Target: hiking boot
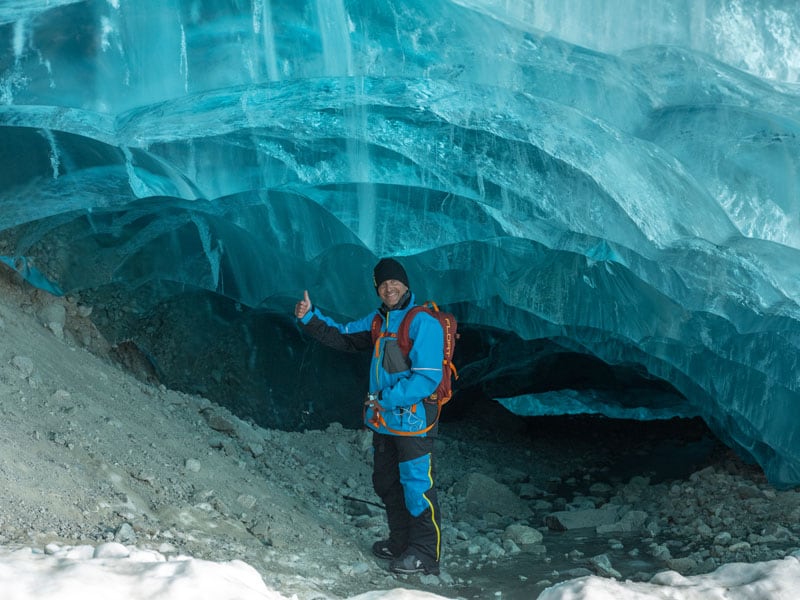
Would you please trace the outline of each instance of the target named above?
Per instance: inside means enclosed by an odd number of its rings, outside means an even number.
[[[398,551],[395,545],[389,540],[384,540],[373,543],[372,552],[376,557],[383,559],[394,559],[399,557],[402,553],[402,551]]]
[[[394,560],[390,563],[389,570],[395,573],[402,574],[409,574],[422,573],[428,575],[439,575],[440,571],[438,562],[431,562],[427,564],[413,554],[406,554]]]

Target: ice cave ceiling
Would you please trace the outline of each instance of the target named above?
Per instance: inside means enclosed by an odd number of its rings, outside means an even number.
[[[166,384],[230,401],[273,426],[303,427],[356,418],[363,384],[361,357],[344,357],[307,343],[291,321],[291,304],[307,288],[318,305],[343,318],[359,316],[376,304],[369,273],[377,257],[392,255],[405,262],[414,291],[454,310],[462,324],[460,393],[471,401],[499,399],[520,415],[586,411],[637,418],[701,416],[721,439],[760,464],[776,486],[800,485],[798,346],[800,342],[800,9],[793,0],[544,1],[450,0],[7,0],[0,5],[0,255],[38,287],[80,299],[94,308],[93,319],[111,340],[136,343]]]

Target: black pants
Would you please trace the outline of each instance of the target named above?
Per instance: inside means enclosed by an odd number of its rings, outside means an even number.
[[[374,463],[372,476],[374,489],[385,505],[390,535],[389,540],[394,552],[405,552],[412,553],[427,564],[438,563],[441,549],[440,515],[434,483],[433,462],[434,437],[386,435],[373,432]]]

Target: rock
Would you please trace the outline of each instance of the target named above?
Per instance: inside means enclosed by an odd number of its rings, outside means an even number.
[[[599,575],[608,577],[621,578],[621,574],[613,568],[609,558],[607,554],[602,554],[590,558],[589,561],[592,566]]]
[[[126,546],[116,542],[109,542],[100,545],[95,548],[93,554],[93,558],[126,558],[130,556],[130,552]]]
[[[597,495],[602,495],[609,494],[613,490],[612,486],[606,483],[598,482],[591,485],[589,489],[590,492]]]
[[[187,459],[185,462],[185,469],[189,472],[193,472],[198,473],[201,469],[201,464],[199,460],[193,459]]]
[[[770,524],[763,530],[762,534],[772,540],[789,540],[793,541],[797,538],[787,528],[777,524]]]
[[[448,573],[444,571],[441,571],[438,577],[440,583],[446,586],[451,586],[455,585],[455,581],[453,577]],[[424,576],[419,579],[423,580],[423,577],[431,577],[429,576]],[[434,586],[437,582],[433,582]],[[424,580],[423,583],[427,583]]]
[[[522,552],[519,546],[511,539],[503,539],[503,547],[504,551],[508,554],[518,554]]]
[[[341,441],[339,441],[334,446],[337,453],[343,458],[348,459],[352,459],[352,454],[348,445]]]
[[[654,544],[651,548],[651,553],[654,558],[661,560],[666,561],[672,558],[671,554],[669,550],[666,545],[658,544]]]
[[[697,482],[703,479],[710,480],[713,475],[715,474],[715,470],[713,466],[708,466],[701,470],[696,472],[692,473],[689,478],[691,482]]]
[[[697,532],[701,535],[705,537],[711,536],[713,533],[713,528],[702,522],[697,525]]]
[[[513,542],[521,548],[540,543],[543,539],[542,533],[536,529],[522,524],[512,524],[505,528],[502,536],[504,540],[509,540]]]
[[[155,474],[148,472],[142,471],[130,472],[131,477],[139,481],[146,483],[150,485],[155,485],[156,479]]]
[[[206,413],[206,419],[209,427],[217,431],[231,435],[235,433],[236,429],[234,425],[231,421],[220,415],[215,413]]]
[[[528,483],[522,483],[519,488],[519,496],[524,499],[540,499],[547,495],[547,492],[532,484]]]
[[[12,358],[11,363],[14,367],[16,367],[22,378],[28,378],[32,376],[34,371],[34,364],[31,358],[24,356],[17,355]]]
[[[458,497],[464,511],[474,516],[480,517],[486,513],[493,513],[503,516],[508,516],[517,518],[529,516],[530,510],[527,505],[506,486],[485,475],[478,473],[471,473],[454,484],[452,490],[454,495]]]
[[[763,493],[756,486],[752,485],[741,485],[737,487],[736,492],[737,496],[742,499],[763,499],[764,497]]]
[[[58,554],[61,550],[61,548],[58,544],[54,543],[48,543],[45,547],[45,554],[48,555],[54,555]]]
[[[596,528],[602,525],[609,525],[617,521],[619,513],[619,507],[608,505],[598,509],[589,509],[570,511],[560,511],[549,514],[545,518],[545,523],[551,530],[562,531],[585,528]]]
[[[624,514],[617,522],[605,525],[598,525],[596,528],[597,533],[607,534],[612,533],[618,533],[633,532],[640,529],[648,518],[647,512],[636,510],[631,510]]]
[[[519,483],[523,482],[529,477],[527,472],[512,468],[504,468],[501,473],[502,479],[510,484]]]
[[[265,451],[263,445],[256,443],[246,445],[245,449],[255,458],[257,458],[263,455]]]
[[[505,555],[505,550],[499,545],[493,542],[489,542],[486,553],[488,558],[494,560],[499,558]]]
[[[672,558],[667,560],[666,563],[669,568],[682,574],[689,574],[694,572],[697,568],[697,561],[690,557],[683,557],[681,558]]]
[[[721,532],[713,539],[715,544],[724,546],[729,544],[733,538],[729,532]]]
[[[420,581],[423,585],[430,586],[435,586],[440,585],[440,578],[435,575],[420,575]]]
[[[272,535],[273,533],[272,526],[268,520],[263,520],[255,523],[249,530],[251,534],[257,538],[266,546],[273,546]]]
[[[51,303],[41,308],[37,316],[42,324],[51,331],[58,339],[63,339],[63,331],[66,320],[66,310],[63,305],[56,303]]]
[[[746,551],[751,548],[751,544],[745,541],[741,541],[730,545],[728,549],[731,552],[735,552]]]
[[[134,544],[136,541],[136,535],[132,526],[128,523],[124,523],[116,530],[114,537],[115,541],[119,542],[123,544]]]
[[[572,501],[568,503],[566,508],[570,511],[574,511],[592,509],[598,507],[594,499],[583,497],[575,497]]]
[[[57,389],[51,396],[51,400],[58,403],[67,401],[71,399],[71,394],[67,391],[63,389]]]
[[[575,568],[569,569],[563,572],[570,578],[576,578],[580,577],[591,576],[595,574],[590,570],[586,568],[582,567]]]
[[[237,500],[238,504],[245,508],[245,509],[250,510],[257,504],[257,500],[254,496],[247,494],[243,494],[239,496],[238,495]]]

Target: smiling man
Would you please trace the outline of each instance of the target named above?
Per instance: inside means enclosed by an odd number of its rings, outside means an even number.
[[[307,333],[320,342],[337,349],[348,351],[372,351],[367,398],[364,404],[364,424],[373,431],[373,486],[386,508],[389,537],[373,544],[372,551],[379,558],[390,559],[390,571],[406,574],[415,573],[438,574],[441,548],[440,515],[434,483],[433,454],[438,412],[436,403],[428,401],[442,379],[443,347],[443,330],[437,319],[422,311],[409,317],[408,336],[412,343],[409,352],[404,352],[398,342],[398,333],[405,317],[416,304],[404,267],[391,257],[378,261],[373,272],[374,287],[382,303],[376,310],[357,320],[342,325],[322,314],[311,302],[307,291],[295,307],[295,315]]]

